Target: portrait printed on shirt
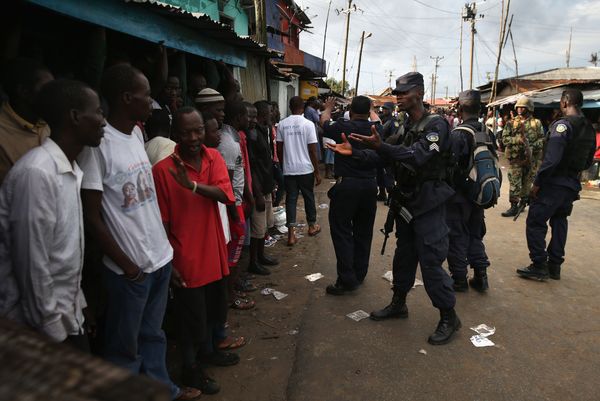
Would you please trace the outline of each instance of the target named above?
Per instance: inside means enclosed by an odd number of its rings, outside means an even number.
[[[151,171],[151,165],[148,163],[137,163],[129,166],[129,171],[116,174],[114,178],[119,184],[123,183],[121,187],[123,197],[123,201],[120,208],[125,212],[130,212],[155,200],[155,193],[154,184]]]

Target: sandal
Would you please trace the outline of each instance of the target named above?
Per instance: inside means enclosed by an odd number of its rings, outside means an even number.
[[[242,347],[246,345],[246,341],[244,337],[242,336],[238,337],[228,336],[216,346],[220,350],[231,350],[236,349]]]
[[[176,400],[194,400],[199,399],[202,393],[202,391],[198,389],[190,387],[181,387],[179,393],[175,399]]]
[[[244,298],[238,298],[229,306],[233,309],[242,310],[247,310],[251,309],[255,307],[255,301]]]
[[[314,225],[309,226],[308,233],[309,236],[315,236],[321,232],[321,229],[320,225],[316,224],[312,224]]]

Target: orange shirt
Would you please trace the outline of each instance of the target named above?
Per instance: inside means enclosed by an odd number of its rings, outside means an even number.
[[[8,102],[5,102],[0,109],[0,184],[2,183],[6,175],[19,158],[33,148],[41,145],[44,139],[49,136],[50,130],[46,123],[42,121],[32,124],[21,117],[14,111]]]
[[[153,167],[153,173],[158,201],[163,223],[168,226],[167,236],[173,248],[173,267],[180,273],[188,288],[196,288],[221,279],[229,274],[227,255],[227,249],[217,202],[204,196],[196,194],[178,184],[168,169],[176,170],[175,162],[168,156]],[[216,149],[207,148],[203,145],[203,154],[200,172],[186,163],[186,168],[189,179],[198,183],[219,187],[226,195],[229,203],[233,204],[235,200],[225,161]],[[178,145],[174,152],[179,154]]]

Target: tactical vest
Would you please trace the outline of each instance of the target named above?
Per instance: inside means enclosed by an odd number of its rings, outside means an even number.
[[[592,126],[586,118],[582,116],[569,116],[564,118],[569,122],[573,129],[571,138],[568,142],[561,160],[553,174],[555,176],[573,176],[584,170],[588,169],[593,162],[593,156],[596,145],[596,133]]]
[[[424,182],[436,180],[441,181],[446,179],[447,175],[448,158],[449,153],[441,152],[434,156],[424,165],[416,169],[406,163],[399,161],[394,161],[394,173],[397,183],[401,185],[418,186]],[[411,127],[405,134],[400,144],[409,147],[419,140],[424,138],[425,127],[436,119],[442,119],[442,117],[436,114],[426,114],[419,122]]]

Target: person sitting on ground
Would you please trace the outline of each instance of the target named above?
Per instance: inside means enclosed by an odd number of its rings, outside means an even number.
[[[33,106],[34,100],[44,84],[54,79],[48,69],[38,62],[31,59],[19,58],[11,61],[6,65],[3,76],[3,87],[9,99],[3,103],[0,112],[0,185],[10,169],[18,159],[31,149],[42,144],[43,140],[50,135],[50,131],[46,123],[40,119]]]
[[[40,146],[29,151],[13,166],[0,190],[0,290],[3,299],[0,305],[0,316],[20,322],[46,335],[53,341],[64,342],[89,353],[89,344],[85,333],[83,308],[87,305],[80,286],[81,282],[83,255],[83,218],[80,205],[81,180],[83,175],[75,159],[85,146],[98,147],[103,135],[104,120],[98,94],[82,82],[67,80],[56,80],[43,86],[36,100],[36,113],[46,121],[52,131],[51,136]]]

